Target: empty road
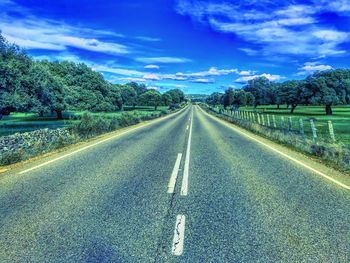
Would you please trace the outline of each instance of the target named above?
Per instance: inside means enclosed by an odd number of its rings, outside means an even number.
[[[22,166],[0,175],[0,263],[51,262],[189,262],[313,262],[350,262],[350,191],[348,178],[334,176],[325,168],[285,150],[256,137],[248,137],[231,125],[207,114],[197,106],[189,106],[185,110],[158,120],[85,144]]]

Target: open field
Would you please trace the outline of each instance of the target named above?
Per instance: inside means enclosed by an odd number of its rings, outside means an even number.
[[[331,120],[333,124],[336,138],[337,140],[346,144],[350,144],[350,106],[346,105],[338,106],[333,106],[333,115],[327,117],[323,106],[298,106],[293,114],[290,113],[290,109],[287,109],[285,105],[281,105],[279,110],[275,105],[264,105],[257,108],[257,112],[263,112],[267,114],[276,115],[277,125],[280,125],[280,120],[282,116],[287,117],[291,116],[293,121],[293,130],[298,131],[299,129],[299,124],[298,122],[301,117],[304,121],[305,129],[305,134],[311,135],[311,130],[309,122],[311,118],[314,120],[317,130],[319,137],[327,139],[329,136],[327,121]],[[250,111],[254,109],[251,107],[241,107],[240,110],[246,110]],[[287,126],[287,118],[285,118],[286,124]]]
[[[55,116],[50,116],[40,117],[35,113],[13,113],[8,116],[4,116],[2,120],[0,120],[0,136],[10,135],[19,132],[25,132],[32,131],[45,128],[53,129],[72,126],[70,125],[77,121],[78,117],[82,115],[85,111],[68,111],[63,114],[63,120],[57,120]],[[124,111],[112,112],[108,112],[90,113],[96,116],[103,116],[109,118],[115,117],[122,114],[124,112],[129,112],[131,111],[136,112],[140,115],[149,115],[161,112],[167,110],[168,107],[164,106],[159,106],[156,112],[153,107],[143,106],[137,106],[134,108],[125,106]]]

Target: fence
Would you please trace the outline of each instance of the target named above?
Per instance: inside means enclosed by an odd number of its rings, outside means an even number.
[[[314,141],[321,140],[330,142],[334,144],[337,140],[332,121],[322,122],[317,122],[312,118],[303,118],[291,116],[282,116],[265,113],[256,112],[250,111],[233,111],[220,108],[209,108],[214,112],[225,115],[237,120],[244,121],[256,124],[273,130],[277,130],[286,134],[294,134],[313,139]]]

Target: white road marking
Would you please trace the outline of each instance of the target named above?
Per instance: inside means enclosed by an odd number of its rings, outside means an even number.
[[[189,169],[190,156],[191,140],[192,135],[193,117],[193,108],[192,110],[192,115],[191,119],[190,128],[189,134],[185,160],[183,177],[181,191],[181,195],[186,196],[188,192],[188,187]]]
[[[174,191],[178,174],[181,161],[182,155],[182,153],[178,153],[178,154],[173,170],[168,184],[167,193],[174,193]]]
[[[347,185],[327,175],[322,172],[317,170],[306,164],[282,152],[263,142],[239,130],[234,127],[223,122],[226,126],[232,129],[246,137],[266,147],[275,152],[292,161],[309,170],[319,175],[345,189],[350,190],[350,186]],[[202,113],[203,112],[210,117],[214,119],[216,119],[215,118],[201,109]]]
[[[185,216],[183,215],[177,215],[175,227],[174,231],[174,235],[172,247],[172,254],[176,256],[181,256],[183,252],[184,243],[185,233]]]
[[[146,127],[152,124],[154,124],[170,117],[178,114],[182,112],[185,108],[184,109],[180,111],[165,117],[145,124],[145,125],[131,129],[108,138],[102,140],[97,142],[81,148],[72,152],[51,160],[38,165],[22,171],[17,174],[24,174],[34,170],[52,163],[62,159],[66,158],[75,154],[83,151],[105,142],[121,136],[127,133]]]

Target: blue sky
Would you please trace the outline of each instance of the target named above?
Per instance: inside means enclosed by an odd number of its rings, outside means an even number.
[[[156,0],[145,1],[141,0],[73,0],[0,0],[0,30],[8,40],[26,48],[31,55],[37,59],[66,60],[85,63],[104,74],[105,78],[114,83],[125,83],[129,81],[137,81],[162,91],[173,88],[179,88],[188,93],[210,93],[216,91],[222,91],[228,87],[240,88],[250,79],[263,75],[274,81],[302,78],[318,70],[348,67],[350,44],[350,0],[330,1],[326,0],[292,1],[248,0],[244,1]]]

